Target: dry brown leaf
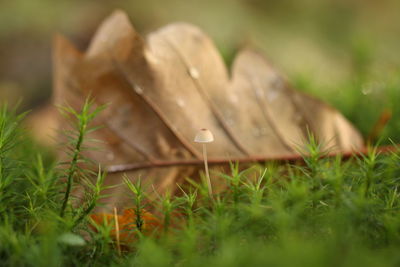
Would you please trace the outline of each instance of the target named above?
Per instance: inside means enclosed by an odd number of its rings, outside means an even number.
[[[93,152],[90,156],[112,170],[117,170],[119,165],[133,164],[130,171],[126,170],[128,177],[134,179],[140,176],[154,184],[160,192],[170,188],[187,176],[194,175],[198,170],[199,166],[174,166],[201,162],[201,147],[192,141],[199,128],[209,128],[215,136],[215,142],[207,147],[210,161],[228,161],[234,159],[268,159],[288,157],[298,154],[298,150],[307,139],[308,129],[328,148],[334,151],[346,152],[362,149],[363,141],[357,130],[336,110],[314,98],[294,90],[260,53],[247,49],[240,52],[235,61],[230,76],[220,55],[209,37],[196,27],[185,23],[172,24],[151,33],[144,39],[134,30],[125,12],[115,11],[99,28],[86,52],[81,54],[66,40],[60,36],[56,37],[54,48],[54,103],[61,105],[66,103],[79,109],[89,92],[98,105],[110,104],[97,120],[106,127],[93,134],[97,138],[105,141],[106,149],[101,152]],[[110,201],[121,207],[125,206],[124,194],[116,193]],[[108,182],[113,184],[121,182],[121,173],[109,174]]]

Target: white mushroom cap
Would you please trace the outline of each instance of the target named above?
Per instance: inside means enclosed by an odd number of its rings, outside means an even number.
[[[209,130],[204,128],[199,131],[198,132],[195,137],[194,142],[201,143],[210,143],[214,141],[214,138],[212,132]]]

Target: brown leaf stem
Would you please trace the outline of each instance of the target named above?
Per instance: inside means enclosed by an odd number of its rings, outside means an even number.
[[[119,165],[112,165],[107,167],[108,173],[115,173],[145,169],[159,167],[157,168],[164,167],[189,166],[195,166],[204,164],[204,160],[192,159],[183,160],[158,161],[152,162],[143,162]],[[287,161],[291,162],[303,160],[303,155],[297,154],[286,154],[288,155],[272,156],[256,156],[236,158],[208,158],[208,165],[223,165],[228,164],[232,162],[247,163],[252,163],[272,161]],[[328,153],[322,157],[333,157],[339,155],[346,159],[366,154],[369,148],[365,146],[362,150],[358,151],[353,151],[342,153]],[[392,146],[381,146],[377,148],[376,152],[380,154],[388,154],[397,150],[399,146],[396,145]]]

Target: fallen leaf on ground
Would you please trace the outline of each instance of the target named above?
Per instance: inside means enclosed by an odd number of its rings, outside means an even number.
[[[107,179],[108,184],[120,184],[122,175],[119,171],[125,172],[132,180],[141,177],[161,193],[168,189],[172,191],[187,177],[196,176],[201,166],[202,154],[201,146],[192,142],[196,132],[202,128],[210,129],[214,134],[215,142],[207,146],[209,162],[240,160],[275,159],[299,155],[299,150],[307,141],[309,132],[313,133],[324,149],[342,153],[360,150],[363,146],[363,139],[357,130],[334,108],[308,95],[294,90],[276,69],[258,52],[252,49],[245,49],[238,54],[229,73],[216,47],[207,35],[193,25],[182,23],[168,25],[144,37],[137,33],[124,12],[115,10],[100,26],[85,53],[80,52],[61,36],[55,37],[54,52],[54,103],[58,105],[68,104],[78,109],[89,94],[95,99],[97,105],[109,104],[108,108],[98,117],[96,123],[105,125],[103,129],[93,133],[91,137],[105,141],[104,150],[91,152],[87,155],[111,171]],[[129,202],[121,187],[112,192],[108,202],[119,207],[126,207]],[[213,178],[214,185],[220,183]]]

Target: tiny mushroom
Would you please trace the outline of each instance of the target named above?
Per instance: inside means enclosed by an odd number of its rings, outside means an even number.
[[[202,145],[203,153],[203,157],[205,169],[206,177],[207,178],[208,192],[211,199],[213,194],[212,191],[211,182],[209,174],[207,158],[206,144],[214,141],[213,133],[209,130],[204,128],[199,131],[198,132],[195,137],[194,142],[203,144]]]

